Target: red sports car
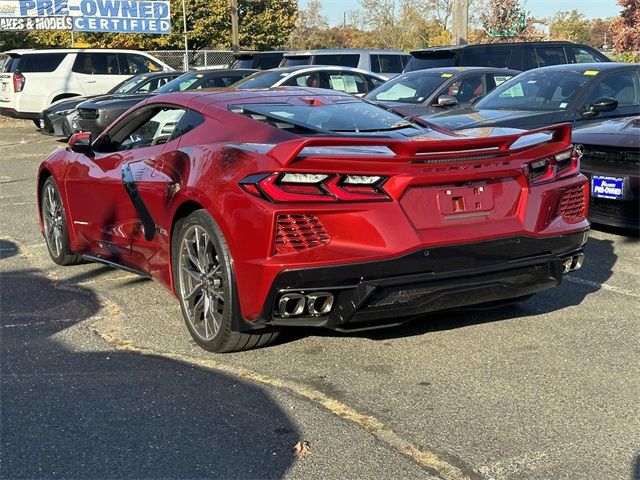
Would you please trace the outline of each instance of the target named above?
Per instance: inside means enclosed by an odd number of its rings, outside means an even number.
[[[52,259],[64,266],[82,260],[99,261],[156,278],[178,297],[190,333],[201,347],[216,352],[240,350],[269,343],[281,326],[321,326],[347,331],[393,325],[427,312],[477,304],[513,301],[560,284],[563,273],[580,267],[589,224],[586,220],[589,190],[570,141],[570,126],[562,125],[533,131],[469,138],[441,131],[342,93],[295,87],[270,91],[202,91],[155,96],[127,111],[92,143],[87,133],[73,135],[66,150],[55,150],[40,166],[37,183],[42,230]]]

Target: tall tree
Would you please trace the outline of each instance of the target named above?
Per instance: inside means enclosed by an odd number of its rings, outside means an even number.
[[[522,7],[519,0],[488,0],[486,7],[480,16],[481,21],[484,28],[492,41],[498,42],[506,40],[522,40],[530,38],[535,34],[535,29],[533,25],[533,19],[528,11]]]
[[[622,9],[619,16],[613,21],[614,43],[616,50],[620,52],[631,51],[640,52],[640,0],[618,0],[618,3]]]
[[[298,12],[297,20],[295,26],[289,38],[289,48],[294,49],[309,49],[322,48],[325,40],[325,32],[329,29],[327,17],[322,14],[322,6],[320,0],[312,0],[308,2],[306,9]]]

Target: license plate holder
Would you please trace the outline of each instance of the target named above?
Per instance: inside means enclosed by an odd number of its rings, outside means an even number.
[[[486,185],[473,186],[453,188],[439,191],[438,198],[441,213],[446,216],[466,214],[481,214],[489,211],[493,209],[494,203],[491,188]]]
[[[616,200],[624,200],[625,196],[625,188],[628,183],[628,178],[623,176],[599,175],[594,174],[591,178],[591,195],[592,197]]]

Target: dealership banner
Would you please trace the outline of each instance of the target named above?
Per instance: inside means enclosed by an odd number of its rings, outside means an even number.
[[[169,1],[153,0],[0,0],[0,30],[71,30],[79,32],[108,32],[170,34],[171,30]]]

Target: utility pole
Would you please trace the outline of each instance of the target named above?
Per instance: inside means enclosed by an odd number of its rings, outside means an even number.
[[[238,18],[238,0],[231,0],[231,11],[232,33],[232,52],[238,52],[240,48],[239,47]]]
[[[463,45],[467,44],[468,13],[468,4],[467,0],[453,0],[452,13],[452,45]]]
[[[184,41],[184,50],[185,48],[183,63],[184,71],[188,71],[189,68],[188,51],[187,26],[185,0],[182,0],[183,27]]]

